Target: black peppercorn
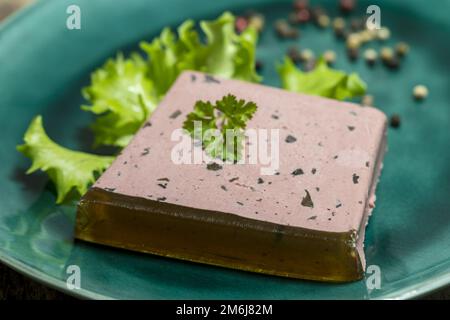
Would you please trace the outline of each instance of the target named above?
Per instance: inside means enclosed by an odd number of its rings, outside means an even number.
[[[390,126],[394,128],[398,128],[400,126],[401,120],[399,115],[397,114],[395,114],[391,116],[390,121]]]

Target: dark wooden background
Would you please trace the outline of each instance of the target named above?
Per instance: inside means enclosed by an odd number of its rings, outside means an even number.
[[[0,300],[14,299],[15,300],[33,299],[48,300],[64,300],[73,299],[72,297],[47,287],[22,275],[0,263]],[[0,21],[17,9],[29,3],[34,0],[0,0]],[[450,286],[445,289],[440,290],[432,294],[425,296],[426,299],[450,299]]]

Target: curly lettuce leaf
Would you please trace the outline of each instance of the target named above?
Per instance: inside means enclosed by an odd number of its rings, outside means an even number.
[[[324,59],[319,59],[315,68],[309,72],[304,72],[297,68],[290,58],[286,57],[283,64],[277,67],[282,83],[283,88],[291,91],[308,94],[321,96],[341,100],[362,96],[366,91],[366,83],[355,73],[347,74],[342,71],[329,68]]]
[[[151,43],[143,42],[140,45],[142,49],[148,55],[148,77],[155,85],[156,95],[160,98],[165,94],[181,72],[186,69],[194,69],[194,57],[185,58],[184,55],[196,48],[188,48],[183,41],[176,39],[176,35],[169,28],[165,28],[159,37],[154,39]],[[182,29],[187,33],[191,33],[192,38],[186,39],[189,41],[196,41],[190,29],[194,26],[191,21],[187,21],[178,29]]]
[[[201,21],[200,26],[206,36],[206,44],[200,48],[199,56],[203,56],[202,63],[196,70],[204,71],[221,77],[239,79],[253,82],[257,82],[261,81],[261,77],[256,74],[255,67],[255,54],[257,39],[257,33],[255,29],[250,27],[245,30],[242,34],[237,35],[235,31],[235,18],[230,12],[226,12],[217,19],[213,21]]]
[[[154,39],[151,43],[141,42],[141,49],[148,54],[148,71],[149,77],[155,84],[158,95],[164,95],[181,72],[185,70],[196,70],[227,78],[232,78],[255,82],[261,81],[255,70],[255,54],[257,39],[257,32],[252,28],[248,28],[239,36],[235,31],[235,18],[230,12],[226,12],[214,21],[200,21],[200,27],[206,38],[204,44],[200,39],[200,34],[194,29],[195,25],[194,21],[188,20],[177,29],[178,38],[169,28],[164,29],[159,38]]]
[[[232,78],[245,81],[258,82],[262,82],[262,77],[258,75],[255,68],[256,62],[256,47],[258,39],[258,34],[256,30],[252,28],[246,28],[238,37],[238,43],[240,43],[238,50],[234,59],[235,63],[235,70]]]
[[[158,100],[155,98],[153,84],[146,76],[147,67],[143,59],[139,55],[134,55],[128,59],[124,59],[123,55],[119,54],[116,59],[110,59],[105,63],[103,67],[94,72],[91,76],[91,85],[83,89],[83,96],[92,104],[82,106],[83,110],[92,112],[98,116],[91,127],[95,135],[94,146],[105,145],[109,145],[122,147],[126,146],[131,138],[148,116],[156,107]]]
[[[57,192],[57,203],[62,203],[68,194],[74,189],[79,195],[83,195],[91,184],[95,181],[96,174],[102,173],[112,162],[115,157],[107,156],[101,156],[70,150],[57,144],[48,137],[42,125],[42,116],[37,116],[32,121],[24,136],[24,144],[17,146],[17,150],[32,160],[32,166],[27,170],[27,174],[40,170],[46,172],[55,185]]]

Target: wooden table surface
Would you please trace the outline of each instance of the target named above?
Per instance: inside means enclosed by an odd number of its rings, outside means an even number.
[[[64,300],[73,299],[73,298],[63,293],[56,291],[26,277],[0,263],[0,300],[14,299],[15,300],[33,299],[52,300]],[[0,21],[14,11],[34,0],[0,0]],[[424,297],[426,299],[450,299],[450,286],[447,287]]]

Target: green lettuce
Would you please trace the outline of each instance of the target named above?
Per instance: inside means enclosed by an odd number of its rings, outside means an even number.
[[[334,99],[341,100],[362,96],[366,91],[366,83],[355,73],[347,74],[342,71],[329,68],[323,57],[319,59],[314,69],[309,72],[304,72],[297,68],[290,58],[286,57],[283,64],[278,67],[278,72],[280,76],[283,88],[290,91],[326,97]]]
[[[91,85],[83,89],[82,93],[86,100],[90,101],[92,105],[83,105],[81,109],[94,113],[97,117],[91,127],[95,136],[94,146],[105,145],[117,146],[122,147],[126,146],[131,138],[148,116],[156,107],[158,101],[155,96],[153,83],[147,78],[147,68],[146,64],[142,58],[136,54],[132,55],[130,59],[125,59],[122,54],[119,54],[116,59],[109,59],[102,67],[91,74]]]
[[[150,42],[141,42],[141,48],[148,56],[148,70],[149,77],[155,84],[156,91],[159,97],[165,94],[181,72],[185,70],[196,70],[206,72],[221,77],[239,79],[254,82],[262,81],[255,71],[255,54],[257,39],[257,32],[252,28],[248,28],[238,36],[235,31],[235,18],[230,12],[226,12],[214,21],[200,21],[200,27],[206,38],[204,44],[200,39],[200,34],[194,29],[195,23],[191,19],[185,22],[177,29],[178,37],[169,28],[165,28],[159,37]]]
[[[87,153],[69,150],[57,144],[49,138],[43,128],[41,116],[37,116],[32,121],[24,136],[24,144],[17,146],[17,150],[32,160],[32,164],[26,173],[29,174],[39,170],[46,172],[55,185],[57,192],[57,203],[61,203],[72,190],[82,195],[86,192],[88,187],[95,181],[96,175],[102,173],[112,162],[115,157],[93,155]]]

